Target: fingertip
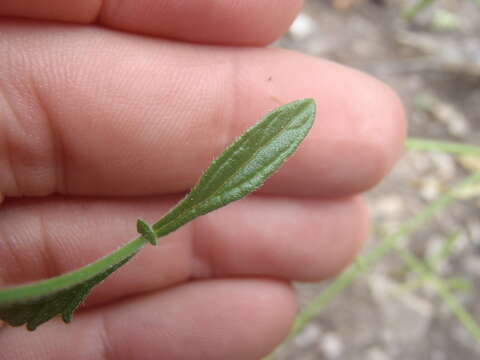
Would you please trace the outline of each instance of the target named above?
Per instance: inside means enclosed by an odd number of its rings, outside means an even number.
[[[235,0],[225,1],[221,0],[199,1],[143,0],[92,0],[76,1],[52,0],[39,1],[33,0],[1,0],[0,5],[0,16],[81,24],[97,23],[115,29],[141,34],[164,37],[184,41],[216,44],[261,46],[273,42],[286,32],[303,5],[303,0]]]
[[[247,66],[251,59],[239,68],[241,83],[237,88],[248,102],[243,104],[242,116],[246,118],[245,113],[252,112],[261,107],[270,107],[299,98],[313,98],[316,103],[316,117],[315,124],[298,151],[278,173],[268,181],[262,191],[268,193],[276,194],[286,190],[297,195],[310,196],[336,197],[351,196],[369,189],[376,185],[387,175],[401,155],[406,134],[406,124],[405,113],[400,99],[389,86],[367,74],[330,61],[276,49],[271,49],[268,60],[259,57],[256,68]],[[295,79],[305,79],[299,83]],[[300,181],[304,186],[297,186]],[[251,52],[250,57],[256,56]]]
[[[288,283],[275,280],[259,279],[224,279],[197,281],[135,299],[129,299],[109,309],[107,313],[93,310],[87,314],[101,316],[106,315],[109,343],[114,345],[116,354],[127,352],[141,354],[143,349],[148,349],[159,358],[195,358],[200,354],[209,359],[243,359],[247,358],[258,359],[267,354],[287,336],[296,312],[296,301],[291,287]],[[132,318],[136,319],[129,327],[124,326]],[[132,337],[132,332],[138,334],[140,330],[144,334]],[[185,347],[185,342],[191,346]]]
[[[325,149],[324,154],[330,154],[330,162],[326,159],[326,179],[327,185],[324,189],[324,196],[351,196],[369,190],[380,182],[391,170],[401,155],[406,134],[406,121],[404,109],[400,99],[393,89],[383,82],[365,73],[336,64],[329,65],[340,68],[338,82],[345,81],[344,85],[336,85],[338,103],[332,106],[323,102],[319,112],[324,121],[318,125],[326,127],[317,138]],[[343,97],[339,94],[343,90]],[[332,136],[327,136],[330,131]],[[330,189],[328,183],[332,185]]]
[[[369,226],[368,211],[366,204],[361,196],[358,196],[343,200],[335,200],[331,205],[331,210],[334,215],[336,231],[324,231],[316,229],[318,236],[312,236],[308,243],[308,247],[309,251],[299,251],[295,253],[296,258],[292,261],[297,267],[295,276],[295,280],[311,282],[322,281],[336,276],[348,267],[358,255],[362,249],[368,237],[368,230]],[[330,256],[322,256],[321,253],[328,253]],[[315,216],[324,216],[324,214],[320,213]],[[337,207],[343,210],[337,211]]]
[[[387,84],[367,74],[362,74],[367,78],[365,87],[365,91],[364,95],[358,97],[358,107],[363,114],[365,119],[371,119],[371,124],[367,124],[366,130],[370,132],[370,136],[367,139],[372,147],[372,151],[377,154],[378,160],[378,173],[373,179],[374,185],[388,174],[402,154],[407,131],[407,122],[404,107],[398,94]]]
[[[131,1],[110,0],[105,2],[98,20],[103,25],[122,30],[185,41],[215,44],[260,46],[268,44],[279,38],[288,28],[300,10],[303,4],[303,0],[284,1],[278,0],[238,0],[230,1],[216,0],[205,2],[177,1],[164,0],[158,1],[149,0]]]

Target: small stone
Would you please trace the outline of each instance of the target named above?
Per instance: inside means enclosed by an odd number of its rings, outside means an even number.
[[[386,342],[394,344],[394,346],[399,347],[408,345],[413,346],[417,342],[422,340],[429,328],[433,315],[434,310],[432,304],[411,292],[402,292],[396,282],[383,275],[376,274],[369,277],[369,284],[374,298],[378,308],[384,318],[385,328],[396,332],[385,338]]]
[[[384,350],[377,347],[375,347],[368,350],[364,358],[366,360],[389,360],[391,359],[388,355]]]
[[[465,271],[466,271],[471,275],[480,276],[480,259],[476,256],[468,256],[464,261],[464,265]]]
[[[441,185],[437,178],[433,177],[426,177],[420,181],[420,194],[425,200],[430,201],[435,200],[439,196],[441,189]]]
[[[317,325],[313,325],[315,324],[311,324],[307,326],[295,337],[295,344],[299,347],[305,347],[310,345],[316,342],[320,339],[321,332]]]
[[[431,355],[432,359],[433,360],[448,360],[447,355],[443,351],[439,350],[433,350]]]
[[[456,167],[455,162],[452,156],[448,154],[439,152],[431,152],[430,156],[435,165],[439,175],[445,180],[451,180],[455,175],[456,171]]]
[[[451,104],[441,100],[441,99],[432,93],[422,93],[416,97],[415,102],[418,108],[428,112],[432,115],[433,118],[444,124],[451,135],[456,136],[466,136],[470,130],[469,122],[468,121],[462,112],[461,112]]]
[[[450,104],[439,102],[432,110],[433,115],[440,121],[444,123],[449,131],[451,135],[458,136],[464,136],[468,134],[469,128],[468,122],[462,113],[461,113],[455,108]]]
[[[431,165],[431,161],[427,155],[426,153],[420,152],[411,152],[406,154],[406,159],[410,165],[411,164],[414,169],[416,173],[421,173],[425,172],[429,170]],[[416,179],[417,175],[413,174]]]
[[[315,24],[311,17],[301,12],[292,24],[289,29],[290,34],[297,40],[300,40],[305,38],[314,32]]]
[[[326,334],[322,337],[322,341],[320,346],[324,354],[327,359],[336,359],[340,357],[343,352],[344,348],[343,343],[341,339],[337,334],[331,332]]]
[[[402,213],[405,207],[403,199],[400,195],[394,194],[389,194],[378,199],[373,206],[376,211],[381,215],[388,217],[397,216]]]

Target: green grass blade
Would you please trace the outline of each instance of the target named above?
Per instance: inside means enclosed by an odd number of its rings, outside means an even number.
[[[458,155],[476,155],[480,156],[480,147],[478,146],[466,145],[452,142],[431,140],[426,139],[412,138],[407,138],[405,145],[408,150],[433,151],[443,152]]]
[[[437,272],[441,264],[448,258],[452,255],[455,246],[457,242],[460,237],[460,233],[454,233],[447,238],[443,243],[441,249],[433,255],[427,259],[427,263],[429,267],[433,272]]]
[[[451,256],[455,245],[457,241],[460,237],[460,233],[454,233],[447,238],[442,244],[442,247],[433,255],[426,259],[425,263],[428,267],[433,273],[437,273],[441,264],[448,258]],[[416,278],[404,284],[402,288],[407,291],[415,291],[423,285],[423,281],[422,278]]]
[[[447,305],[452,313],[457,317],[460,322],[476,341],[476,342],[480,344],[480,327],[473,317],[458,301],[450,292],[448,286],[445,285],[444,281],[429,270],[428,267],[407,250],[402,248],[397,248],[398,251],[402,259],[408,264],[411,269],[421,276],[425,280],[434,285],[434,288],[438,294]]]

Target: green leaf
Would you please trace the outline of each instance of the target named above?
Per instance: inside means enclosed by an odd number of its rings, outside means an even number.
[[[250,128],[221,154],[208,168],[197,184],[185,198],[172,210],[164,217],[152,226],[157,236],[163,236],[173,231],[194,218],[207,213],[241,198],[260,187],[269,176],[279,168],[282,164],[295,150],[311,128],[315,115],[315,102],[311,99],[305,99],[290,103],[278,108],[265,116],[261,121]]]
[[[78,308],[94,287],[127,262],[148,242],[155,245],[157,237],[165,236],[193,219],[241,198],[260,187],[264,182],[295,150],[311,128],[315,115],[315,103],[310,98],[293,102],[280,107],[268,114],[259,122],[248,130],[222,153],[209,167],[189,194],[161,219],[151,227],[142,220],[137,220],[137,231],[142,235],[101,259],[77,270],[49,279],[25,285],[0,289],[0,318],[13,326],[27,325],[27,329],[32,330],[60,313],[65,323],[70,322],[74,311]]]
[[[145,239],[153,245],[157,245],[157,237],[154,232],[152,228],[146,223],[143,220],[139,219],[137,221],[137,232],[141,234]]]

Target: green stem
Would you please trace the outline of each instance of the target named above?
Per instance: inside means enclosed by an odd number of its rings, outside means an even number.
[[[139,237],[127,243],[124,247],[86,266],[74,271],[67,273],[63,275],[37,282],[28,285],[9,288],[2,288],[0,292],[0,302],[4,304],[16,302],[26,299],[41,297],[69,288],[71,284],[77,284],[88,280],[95,276],[107,266],[117,263],[124,259],[137,253],[146,242],[143,237]]]
[[[432,151],[436,151],[449,153],[459,155],[480,155],[480,147],[478,146],[466,145],[452,142],[431,140],[416,138],[408,138],[405,143],[406,148],[409,150]]]
[[[454,246],[457,242],[460,237],[460,233],[454,233],[447,238],[443,243],[439,251],[427,259],[426,263],[432,272],[438,272],[439,268],[443,261],[451,256],[454,249]]]

